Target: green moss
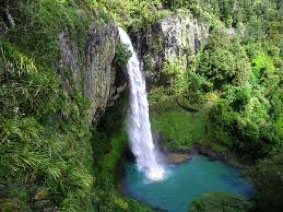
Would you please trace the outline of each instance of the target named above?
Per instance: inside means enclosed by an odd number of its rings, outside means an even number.
[[[184,111],[176,110],[178,111],[169,111],[163,115],[153,116],[153,126],[156,131],[160,131],[167,138],[166,147],[170,149],[179,150],[191,148],[193,144],[199,143],[203,140],[203,136],[205,132],[205,118],[204,114],[200,113],[195,115]]]
[[[0,205],[1,211],[6,212],[12,212],[23,211],[30,212],[31,210],[28,205],[29,197],[28,189],[24,187],[19,188],[16,186],[12,186],[10,187],[6,185],[1,185],[0,189],[2,192],[1,191]],[[7,186],[6,189],[2,189],[6,187],[4,186]]]
[[[99,141],[95,142],[98,144],[98,142],[102,142],[107,143],[107,149],[110,151],[105,153],[100,156],[97,164],[99,168],[101,177],[106,176],[114,177],[115,175],[115,170],[117,166],[117,164],[123,152],[127,146],[127,136],[125,132],[126,131],[120,130],[111,136],[109,139],[105,140],[100,137]]]

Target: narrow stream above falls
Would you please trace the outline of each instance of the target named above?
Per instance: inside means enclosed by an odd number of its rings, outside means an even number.
[[[182,164],[174,165],[167,165],[166,170],[167,175],[163,180],[157,181],[149,181],[144,174],[133,162],[127,162],[125,165],[125,177],[123,181],[124,192],[128,195],[134,198],[157,208],[171,212],[187,212],[189,206],[194,198],[198,198],[203,194],[207,192],[227,192],[235,194],[239,194],[248,197],[253,194],[253,187],[251,182],[247,179],[241,176],[240,172],[238,170],[231,167],[220,161],[214,160],[204,156],[198,155],[194,155],[191,160]]]

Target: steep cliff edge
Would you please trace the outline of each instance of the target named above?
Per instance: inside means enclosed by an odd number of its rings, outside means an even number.
[[[21,2],[13,2],[8,1],[1,5],[0,28],[0,38],[4,41],[9,42],[20,51],[33,59],[36,63],[51,69],[58,74],[58,78],[61,80],[62,88],[69,93],[73,90],[81,92],[85,97],[89,99],[90,105],[88,112],[88,120],[90,125],[92,121],[97,122],[105,110],[107,104],[112,104],[114,99],[116,99],[126,86],[125,81],[125,77],[119,67],[117,67],[114,60],[117,46],[119,42],[118,30],[116,24],[110,24],[96,17],[93,10],[86,3],[74,1],[66,2],[43,0],[45,1],[33,2],[29,0]]]
[[[93,201],[95,191],[94,184],[95,178],[92,145],[93,141],[90,124],[96,122],[103,113],[107,105],[112,104],[125,87],[126,81],[122,72],[115,62],[116,47],[119,41],[117,26],[96,19],[91,9],[82,1],[28,1],[5,1],[0,7],[0,104],[0,211],[96,211]]]
[[[65,68],[72,71],[72,77],[76,88],[83,93],[84,96],[88,98],[90,102],[90,106],[88,110],[88,117],[89,123],[98,121],[105,111],[107,104],[111,104],[113,100],[115,100],[124,89],[126,82],[124,74],[119,68],[115,66],[114,58],[115,58],[116,49],[119,39],[117,27],[113,24],[108,24],[102,27],[95,26],[95,24],[91,24],[88,30],[83,56],[82,58],[79,58],[78,47],[76,43],[70,39],[68,35],[64,32],[59,35],[59,43],[61,52],[62,64]],[[79,61],[83,61],[81,67],[79,65]]]
[[[188,56],[196,54],[206,43],[209,35],[209,24],[201,21],[196,18],[189,12],[186,12],[181,14],[176,14],[162,19],[148,27],[140,33],[132,35],[137,40],[141,40],[137,44],[140,56],[143,62],[143,67],[146,74],[147,80],[150,88],[155,84],[157,84],[160,78],[160,72],[163,67],[165,62],[178,60],[185,70],[188,66]]]
[[[78,45],[74,39],[72,40],[68,34],[64,32],[60,33],[58,37],[61,55],[61,65],[66,69],[71,70],[74,84],[76,88],[84,94],[90,101],[90,107],[88,111],[88,117],[89,123],[98,121],[103,114],[108,104],[112,104],[113,100],[117,99],[121,92],[125,90],[127,82],[126,77],[114,61],[116,48],[119,42],[119,37],[117,27],[113,23],[98,27],[92,24],[89,27],[83,54],[79,54]],[[191,13],[187,12],[183,15],[178,14],[162,19],[134,35],[134,40],[142,62],[143,70],[145,71],[148,84],[148,87],[153,87],[158,84],[160,76],[160,72],[166,62],[171,61],[178,60],[185,70],[188,66],[188,56],[194,55],[206,44],[209,34],[209,24],[204,23],[193,17]],[[65,79],[63,84],[68,85],[67,79]]]

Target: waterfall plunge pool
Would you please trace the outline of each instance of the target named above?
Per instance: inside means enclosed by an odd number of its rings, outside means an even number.
[[[207,157],[199,155],[194,155],[190,161],[181,164],[173,165],[166,165],[166,178],[160,181],[149,181],[133,162],[127,162],[125,165],[125,176],[122,183],[123,183],[124,193],[129,196],[152,206],[152,207],[171,212],[187,212],[189,206],[194,198],[200,197],[207,192],[226,192],[235,194],[239,194],[244,196],[249,197],[254,193],[253,185],[249,180],[241,176],[239,170],[235,169],[220,161],[211,159]]]

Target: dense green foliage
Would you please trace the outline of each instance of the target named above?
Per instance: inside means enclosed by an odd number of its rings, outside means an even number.
[[[20,195],[32,195],[37,190],[46,190],[46,196],[57,204],[65,211],[88,211],[91,207],[91,195],[94,178],[92,174],[92,169],[90,165],[92,162],[92,156],[91,146],[89,142],[90,135],[85,116],[85,109],[88,105],[86,100],[78,93],[74,91],[69,96],[66,91],[60,89],[60,84],[56,75],[52,70],[40,66],[32,59],[24,55],[11,45],[1,41],[2,56],[0,61],[1,67],[0,73],[1,83],[1,88],[0,101],[1,107],[0,118],[1,122],[0,127],[1,147],[0,162],[0,184],[7,188],[17,186],[20,191]],[[21,196],[19,196],[19,201],[22,201]],[[13,191],[16,196],[17,192]]]
[[[256,208],[250,210],[279,212],[282,207],[282,199],[280,193],[282,189],[282,161],[280,162],[283,152],[282,104],[283,100],[282,83],[282,45],[280,31],[282,27],[282,5],[277,1],[240,1],[235,7],[236,1],[166,1],[166,7],[178,9],[189,8],[196,16],[211,23],[210,35],[207,44],[195,55],[189,56],[188,61],[190,61],[188,71],[182,68],[174,61],[167,61],[161,74],[163,85],[152,93],[153,99],[153,126],[169,140],[164,144],[169,148],[184,150],[194,144],[209,145],[212,149],[225,154],[235,153],[241,161],[257,164],[257,159],[266,158],[252,169],[256,169],[252,172],[258,192],[254,200]],[[179,107],[180,112],[176,113],[177,102],[169,99],[177,99],[182,99],[182,105],[186,105],[190,108],[198,108],[199,112],[185,111]],[[195,204],[200,207],[196,212],[216,209],[212,207],[205,208],[205,203],[209,204],[209,197]],[[194,136],[198,141],[193,141],[188,135],[192,128],[199,133],[198,129],[204,129],[201,136]],[[225,22],[226,27],[234,27],[234,32],[225,28],[219,21]],[[223,197],[213,196],[213,202],[222,201]],[[190,117],[200,117],[194,120]],[[173,68],[167,65],[174,64]],[[237,208],[230,211],[241,210]],[[241,208],[246,212],[246,208]]]
[[[4,4],[1,9],[3,17],[7,11],[12,15],[15,26],[7,28],[8,24],[4,25],[7,31],[4,35],[4,38],[15,44],[25,53],[33,57],[43,65],[53,65],[57,64],[60,58],[58,45],[58,41],[57,41],[59,33],[64,31],[67,33],[78,42],[81,48],[84,46],[84,38],[87,32],[88,24],[92,20],[91,11],[83,1],[72,0],[68,1],[52,0],[41,0],[39,1],[25,0],[19,1],[7,1],[6,5]]]
[[[218,192],[214,193],[213,192],[211,193],[205,193],[202,197],[198,199],[193,201],[189,211],[192,212],[204,212],[209,211],[230,212],[247,212],[250,208],[251,210],[252,206],[250,202],[245,198],[239,195],[233,195],[231,194]]]
[[[215,89],[220,89],[223,85],[228,84],[243,85],[247,79],[246,75],[247,76],[250,70],[250,65],[247,56],[243,47],[241,46],[240,41],[237,37],[228,35],[222,32],[223,29],[216,28],[211,32],[208,43],[205,47],[204,52],[201,54],[199,63],[196,72],[201,75],[205,77],[212,84]]]
[[[95,10],[99,17],[103,18],[107,22],[111,21],[122,24],[127,27],[132,27],[138,29],[147,25],[155,22],[166,15],[170,14],[170,11],[166,10],[162,10],[162,0],[156,0],[152,1],[144,0],[87,0],[92,8]]]
[[[247,68],[243,69],[246,73],[241,75],[243,83],[233,85],[233,82],[228,84],[225,82],[221,83],[220,98],[212,108],[210,114],[210,126],[211,132],[216,141],[220,142],[236,152],[245,154],[249,153],[252,158],[261,157],[276,150],[282,150],[282,129],[280,124],[282,115],[282,88],[280,84],[280,78],[282,78],[282,72],[275,66],[274,61],[261,47],[255,51],[254,56],[250,57],[250,63],[251,69]],[[207,76],[207,80],[214,80],[212,76]],[[234,60],[239,61],[238,57],[234,57]],[[239,82],[236,79],[235,83]],[[229,71],[232,71],[230,67]],[[241,73],[239,70],[237,73]]]
[[[86,31],[90,16],[81,16],[76,12],[84,5],[77,3],[80,1],[51,1],[47,0],[37,1],[7,1],[1,5],[1,26],[5,33],[1,35],[0,46],[1,51],[0,64],[0,153],[0,193],[1,198],[0,203],[1,211],[21,211],[42,210],[42,207],[53,211],[56,206],[63,211],[93,211],[94,180],[92,150],[90,141],[91,133],[87,123],[86,110],[89,104],[82,94],[74,89],[71,82],[66,90],[65,79],[72,80],[68,71],[58,67],[59,55],[59,47],[57,41],[58,34],[64,30],[78,39],[78,43],[83,44]],[[36,201],[30,204],[33,198]]]
[[[163,84],[165,88],[162,95],[173,96],[179,95],[182,98],[187,98],[187,102],[193,105],[200,104],[199,108],[210,105],[208,116],[207,135],[213,143],[221,145],[241,155],[255,159],[265,156],[274,152],[282,152],[282,80],[282,59],[279,48],[278,43],[273,43],[271,38],[260,39],[253,36],[242,38],[234,34],[227,33],[221,24],[213,27],[210,33],[207,45],[197,55],[189,56],[190,65],[186,71],[174,62],[168,62],[164,67],[162,79],[166,79]],[[161,127],[166,134],[170,133],[169,127]],[[167,100],[168,105],[172,104]],[[173,68],[171,64],[175,64]]]
[[[255,184],[257,188],[257,192],[255,196],[256,210],[263,211],[282,211],[283,191],[283,157],[282,152],[281,154],[277,154],[270,158],[265,159],[260,161],[257,165],[251,169],[251,176],[253,177]]]
[[[188,58],[189,66],[186,71],[178,60],[166,61],[161,72],[161,89],[151,95],[153,128],[166,136],[166,149],[182,150],[190,148],[194,144],[204,144],[222,152],[231,152],[254,163],[262,158],[251,172],[258,191],[254,199],[256,210],[261,211],[281,212],[282,194],[282,172],[283,126],[282,103],[283,98],[282,85],[282,44],[282,2],[278,0],[264,0],[260,1],[244,0],[239,1],[233,0],[208,1],[204,0],[71,0],[13,0],[0,2],[0,173],[0,211],[39,211],[43,208],[52,209],[56,206],[61,212],[82,211],[128,211],[143,212],[152,210],[133,200],[125,198],[116,189],[117,177],[116,169],[122,154],[127,147],[126,135],[121,129],[124,125],[114,121],[123,119],[126,110],[115,109],[101,121],[103,126],[93,130],[88,127],[86,113],[89,103],[75,87],[70,71],[60,67],[60,49],[58,45],[58,35],[64,31],[78,44],[80,56],[84,51],[86,33],[92,21],[98,26],[108,22],[117,22],[134,31],[139,31],[162,18],[183,10],[190,10],[194,16],[211,25],[209,40],[202,50]],[[210,202],[217,203],[225,199],[232,200],[234,209],[234,197],[209,195],[196,201],[193,210],[201,211],[205,207],[211,208]],[[116,65],[122,67],[130,56],[124,45],[119,45],[116,54]],[[243,200],[244,206],[235,204],[237,209],[246,210],[246,200]],[[181,101],[182,108],[177,104],[176,97]],[[157,43],[151,48],[163,48]],[[226,27],[233,27],[231,33]]]
[[[161,70],[160,83],[163,85],[164,89],[164,93],[169,94],[177,94],[181,91],[180,90],[184,85],[185,81],[184,81],[186,77],[185,76],[186,71],[182,66],[182,65],[181,61],[177,60],[168,60],[170,61],[165,61],[163,65],[163,69]]]

